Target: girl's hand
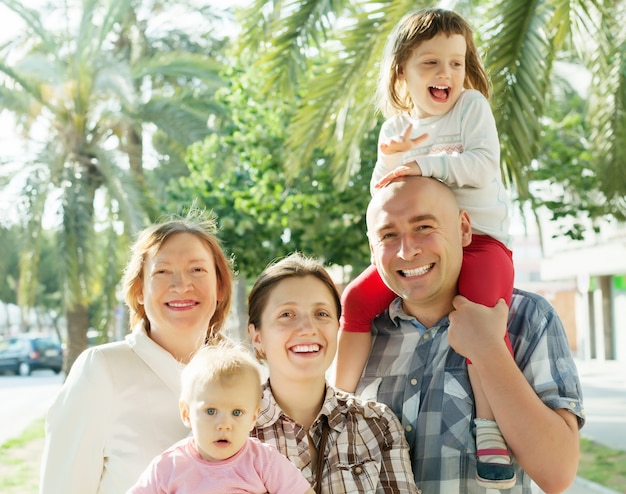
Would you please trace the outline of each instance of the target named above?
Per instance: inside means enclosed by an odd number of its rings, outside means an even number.
[[[413,161],[397,168],[383,177],[380,181],[375,184],[375,189],[379,189],[387,185],[392,182],[396,179],[400,177],[409,176],[422,176],[421,169],[417,162]]]
[[[409,151],[427,139],[428,135],[427,133],[422,134],[415,138],[411,139],[410,137],[413,126],[409,124],[403,134],[400,136],[392,138],[389,142],[380,144],[380,149],[383,154],[387,155],[396,153]]]

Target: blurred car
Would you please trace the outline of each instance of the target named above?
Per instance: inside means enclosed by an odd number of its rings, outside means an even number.
[[[30,375],[34,370],[49,369],[58,374],[61,372],[63,365],[63,349],[61,344],[57,339],[52,337],[32,334],[22,334],[0,340],[0,372],[4,372],[9,371],[24,376]]]

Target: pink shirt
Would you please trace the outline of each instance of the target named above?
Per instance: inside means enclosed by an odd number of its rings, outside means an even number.
[[[265,444],[254,438],[250,438],[238,453],[226,460],[210,462],[203,459],[197,451],[192,436],[176,443],[154,459],[127,494],[195,494],[211,492],[213,494],[234,493],[263,494],[267,492],[274,494],[295,494],[304,493],[310,489],[310,485],[297,468],[271,445]]]

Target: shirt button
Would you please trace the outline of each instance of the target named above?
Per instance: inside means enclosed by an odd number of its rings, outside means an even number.
[[[569,404],[572,409],[575,409],[576,407],[576,403],[574,402],[570,402]]]
[[[424,339],[426,340],[429,339],[429,335],[428,333],[424,333],[423,338]]]
[[[358,475],[362,474],[363,472],[363,468],[360,466],[357,466],[353,467],[353,474]]]
[[[413,428],[412,427],[411,425],[407,425],[405,428],[405,429],[407,432],[411,432]]]
[[[413,378],[413,380],[412,378],[410,382],[411,384],[411,385],[415,386],[417,383],[417,379]]]

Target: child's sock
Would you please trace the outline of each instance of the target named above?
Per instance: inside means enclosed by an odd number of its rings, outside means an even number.
[[[491,420],[481,419],[477,418],[474,420],[476,428],[476,446],[480,461],[486,463],[493,463],[511,465],[511,459],[504,439],[496,422]]]

